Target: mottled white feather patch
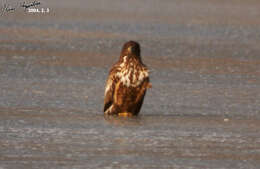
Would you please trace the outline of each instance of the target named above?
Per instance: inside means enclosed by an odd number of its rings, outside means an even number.
[[[113,81],[109,80],[106,86],[105,92],[105,96],[106,94],[110,89],[112,84],[112,82]]]
[[[148,71],[144,69],[140,68],[139,76],[136,76],[136,67],[134,67],[133,63],[130,63],[130,67],[129,70],[126,70],[125,67],[127,60],[126,61],[127,57],[128,56],[124,56],[123,61],[120,65],[119,73],[118,71],[116,74],[116,75],[125,86],[130,87],[130,86],[135,87],[141,84],[146,77],[148,77]],[[132,82],[129,80],[132,79]],[[132,76],[134,77],[131,77]]]
[[[120,65],[120,67],[124,67],[125,65],[126,60],[127,56],[124,56],[123,59],[123,61]]]

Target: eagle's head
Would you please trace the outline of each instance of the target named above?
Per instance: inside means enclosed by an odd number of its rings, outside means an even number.
[[[140,46],[138,42],[133,41],[129,41],[127,42],[126,42],[123,46],[120,57],[120,60],[123,60],[124,56],[127,56],[129,60],[131,58],[141,61],[140,50]]]

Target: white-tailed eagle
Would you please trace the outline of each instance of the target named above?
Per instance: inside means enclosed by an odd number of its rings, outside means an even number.
[[[104,114],[109,115],[120,115],[127,116],[138,115],[139,112],[143,103],[144,98],[146,91],[146,89],[151,87],[149,80],[149,76],[147,67],[143,63],[140,54],[140,46],[137,42],[133,41],[129,41],[123,45],[123,46],[119,60],[114,65],[111,69],[107,80],[105,89],[104,108]]]

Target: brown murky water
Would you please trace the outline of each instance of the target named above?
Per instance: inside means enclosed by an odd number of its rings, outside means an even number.
[[[0,18],[0,169],[19,168],[165,168],[245,168],[260,169],[260,68],[260,30],[260,2],[254,0],[244,1],[236,0],[226,1],[222,0],[172,1],[118,1],[69,1],[65,0],[61,2],[46,0],[37,8],[50,8],[50,13],[28,13],[19,8],[14,11],[4,13]],[[131,118],[104,117],[102,113],[104,86],[109,67],[117,60],[122,44],[131,39],[140,42],[144,61],[151,70],[151,80],[153,88],[148,91],[139,117]],[[20,1],[7,1],[4,3],[16,5]]]

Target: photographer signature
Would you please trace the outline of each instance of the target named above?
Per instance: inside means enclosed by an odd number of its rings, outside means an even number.
[[[37,6],[41,4],[41,2],[37,1],[32,1],[34,2],[26,3],[25,1],[21,3],[20,2],[20,6],[19,4],[14,7],[11,5],[7,3],[4,3],[2,6],[0,12],[1,10],[1,17],[5,12],[9,12],[14,11],[19,8],[24,8],[24,10],[28,9],[28,8]]]
[[[30,7],[36,6],[41,4],[39,3],[41,2],[33,1],[32,3],[26,4],[24,1],[23,4],[20,6],[23,7],[26,9]]]
[[[1,10],[3,12],[1,13],[6,12],[14,11],[16,9],[14,8],[10,5],[8,4],[4,4]]]

